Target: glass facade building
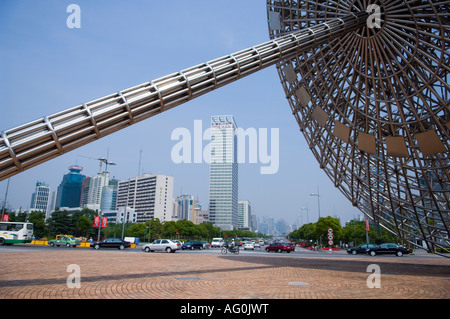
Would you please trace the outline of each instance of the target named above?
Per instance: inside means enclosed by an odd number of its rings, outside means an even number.
[[[81,206],[81,193],[82,183],[85,176],[79,173],[84,169],[82,167],[75,165],[69,167],[69,173],[65,174],[62,181],[59,186],[57,190],[57,196],[56,200],[55,207],[67,207],[72,208]]]
[[[232,230],[238,226],[238,173],[237,150],[237,126],[233,116],[212,116],[211,121],[210,166],[209,214],[209,219],[215,227],[219,227],[223,230]]]

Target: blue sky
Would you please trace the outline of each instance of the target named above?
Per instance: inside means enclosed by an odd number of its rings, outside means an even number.
[[[34,1],[26,0],[2,0],[0,4],[0,85],[1,103],[0,130],[6,130],[65,109],[255,45],[268,40],[268,32],[265,1],[259,0],[196,1],[174,0],[159,1],[151,0],[118,1],[114,0],[67,1],[57,0]],[[171,149],[177,142],[171,140],[172,131],[181,127],[193,131],[195,120],[202,120],[204,130],[209,126],[211,115],[233,115],[238,126],[244,128],[278,128],[280,135],[280,165],[277,174],[260,175],[260,163],[239,165],[239,198],[250,200],[257,215],[284,218],[289,222],[306,221],[306,212],[302,207],[309,207],[309,222],[317,220],[317,198],[309,195],[320,187],[321,201],[321,216],[336,215],[344,222],[361,214],[334,186],[319,167],[299,130],[286,99],[274,66],[187,103],[19,174],[11,178],[8,199],[9,206],[28,208],[36,180],[47,182],[55,190],[69,166],[76,163],[84,167],[84,175],[95,175],[98,171],[98,161],[87,158],[106,157],[109,150],[109,159],[118,165],[110,167],[111,174],[120,180],[138,175],[139,155],[142,149],[141,171],[175,176],[174,196],[181,193],[197,196],[204,208],[208,208],[209,164],[175,164],[171,159]],[[66,24],[67,16],[66,8],[71,2],[81,7],[81,29],[69,29]],[[0,200],[3,205],[7,180],[0,182]]]

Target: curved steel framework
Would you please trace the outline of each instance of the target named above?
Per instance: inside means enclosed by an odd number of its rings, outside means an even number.
[[[449,137],[450,133],[449,87],[450,55],[450,1],[400,1],[396,0],[374,1],[345,0],[335,1],[267,1],[269,32],[272,39],[299,29],[309,28],[328,20],[364,10],[371,4],[373,10],[367,22],[378,22],[377,26],[369,24],[355,32],[349,33],[277,64],[277,69],[294,116],[320,166],[341,192],[368,217],[415,245],[424,240],[428,250],[441,252],[449,249],[450,177]]]
[[[424,240],[431,252],[437,247],[449,249],[449,137],[450,123],[449,100],[449,1],[407,1],[391,0],[381,1],[361,0],[267,1],[270,41],[68,109],[21,126],[0,133],[0,180],[4,179],[128,126],[148,118],[276,63],[292,111],[313,153],[328,176],[347,198],[373,220],[415,244],[417,239]],[[367,5],[377,4],[381,14],[380,28],[368,28]]]

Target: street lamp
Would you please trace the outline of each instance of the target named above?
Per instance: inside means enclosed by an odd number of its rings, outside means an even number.
[[[316,196],[318,201],[318,210],[319,220],[320,218],[320,200],[319,187],[317,187],[317,194],[315,193],[311,193],[310,196]]]

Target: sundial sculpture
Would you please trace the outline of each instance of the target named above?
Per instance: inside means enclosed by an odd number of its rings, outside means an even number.
[[[252,47],[77,106],[0,133],[0,181],[133,124],[158,114],[269,66],[276,65],[291,110],[311,150],[325,173],[342,193],[369,218],[414,245],[425,243],[427,250],[438,253],[450,251],[449,228],[450,198],[450,111],[449,107],[450,35],[450,1],[426,0],[419,1],[379,0],[299,1],[291,0],[267,1],[267,12],[270,41]]]

